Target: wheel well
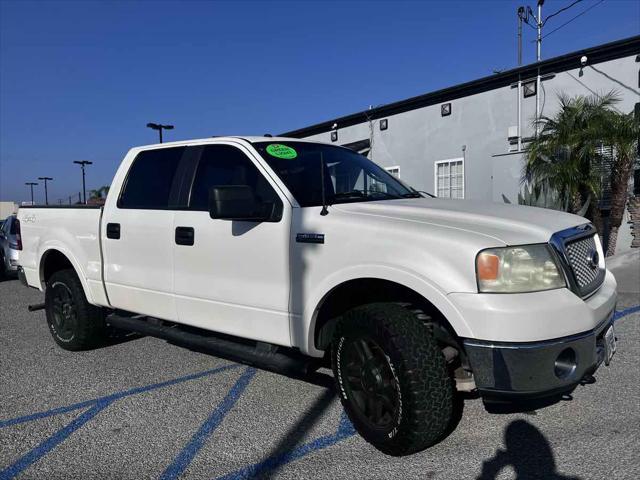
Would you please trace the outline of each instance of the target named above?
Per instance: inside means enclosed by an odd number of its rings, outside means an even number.
[[[42,271],[41,279],[46,284],[51,276],[56,272],[65,269],[72,269],[74,268],[72,264],[64,254],[57,250],[50,250],[46,252],[41,264],[41,273]]]
[[[377,302],[389,302],[402,304],[417,312],[419,318],[423,318],[425,322],[439,327],[440,334],[438,339],[460,350],[460,345],[457,335],[444,315],[430,302],[417,292],[403,285],[386,280],[370,278],[364,278],[348,281],[336,287],[325,296],[317,313],[315,326],[314,337],[315,346],[320,350],[326,350],[331,341],[337,319],[347,311],[361,305]]]

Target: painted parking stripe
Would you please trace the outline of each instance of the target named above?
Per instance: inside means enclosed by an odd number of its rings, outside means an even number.
[[[28,415],[5,420],[0,423],[0,428],[19,424],[85,408],[90,407],[64,427],[59,430],[0,472],[0,480],[10,480],[38,461],[80,428],[113,403],[123,398],[196,379],[202,378],[242,366],[234,363],[213,369],[154,384],[134,388],[91,400]]]
[[[79,416],[64,427],[52,435],[19,459],[11,465],[0,472],[0,480],[7,480],[12,479],[48,453],[54,448],[68,438],[74,432],[80,428],[112,403],[114,401],[100,401]]]
[[[269,472],[279,467],[299,459],[309,454],[326,448],[334,445],[352,436],[357,433],[343,410],[337,430],[334,434],[323,436],[311,441],[288,452],[281,453],[256,464],[246,467],[220,477],[216,480],[243,480],[255,478],[265,478]]]
[[[183,449],[174,460],[161,475],[161,480],[173,480],[179,477],[185,470],[208,439],[222,422],[225,417],[237,402],[256,373],[254,368],[248,367],[236,382],[219,405],[205,421]]]
[[[92,406],[102,401],[118,400],[125,397],[148,392],[154,390],[213,375],[232,369],[242,367],[236,363],[212,369],[154,384],[138,387],[90,400],[27,415],[4,420],[0,420],[0,428],[2,428],[61,414]]]
[[[634,305],[636,306],[629,307],[619,311],[616,311],[614,315],[614,321],[618,320],[621,318],[634,313],[639,312],[640,312],[640,305]]]

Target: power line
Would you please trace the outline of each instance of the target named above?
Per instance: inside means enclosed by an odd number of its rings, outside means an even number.
[[[569,5],[565,7],[560,9],[554,13],[549,15],[542,23],[542,27],[546,24],[548,20],[557,15],[571,8],[578,3],[579,3],[583,0],[575,0],[574,2]]]
[[[601,0],[596,3],[592,5],[566,22],[562,24],[558,27],[551,31],[547,33],[542,37],[543,39],[564,27],[586,13],[600,4],[604,2],[604,0]]]

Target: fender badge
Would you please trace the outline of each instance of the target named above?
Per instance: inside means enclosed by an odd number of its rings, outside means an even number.
[[[324,234],[312,233],[298,233],[296,236],[296,242],[302,243],[324,244]]]

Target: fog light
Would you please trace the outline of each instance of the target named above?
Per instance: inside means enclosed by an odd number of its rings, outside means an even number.
[[[555,362],[554,369],[555,376],[559,378],[564,379],[570,377],[575,371],[577,366],[576,357],[575,351],[571,348],[566,348],[559,354]]]

